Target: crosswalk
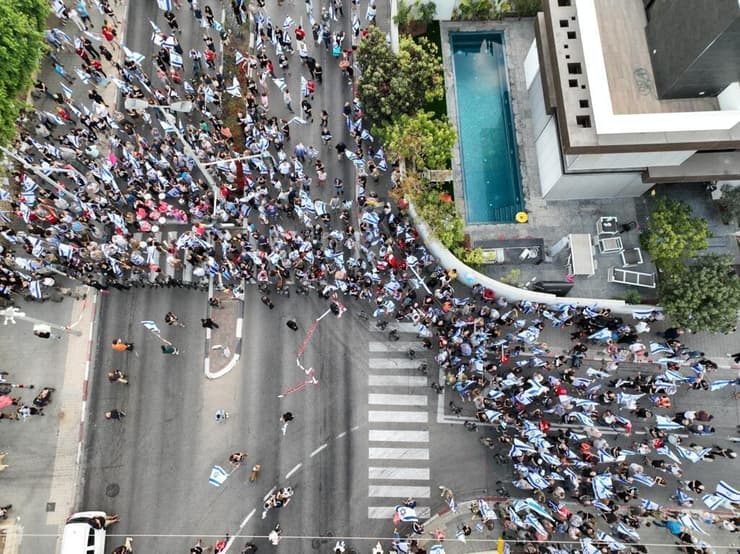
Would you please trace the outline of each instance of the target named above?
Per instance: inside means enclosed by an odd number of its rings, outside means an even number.
[[[415,326],[411,323],[396,324],[401,340],[394,342],[386,341],[385,332],[370,326],[372,333],[369,344],[368,405],[368,519],[392,519],[396,507],[404,498],[413,497],[418,501],[416,512],[421,519],[429,519],[431,510],[429,504],[431,500],[430,479],[429,385],[427,376],[418,374],[417,369],[421,361],[409,359],[408,349],[420,350],[420,342],[411,340],[416,333]]]
[[[176,250],[173,247],[181,231],[169,231],[165,233],[159,231],[148,234],[145,238],[143,233],[134,233],[133,238],[139,248],[131,249],[139,254],[145,262],[144,266],[149,268],[148,272],[144,272],[142,279],[152,284],[157,283],[161,284],[170,281],[178,281],[185,285],[201,284],[208,280],[194,275],[188,249]],[[146,238],[151,238],[157,243],[163,245],[166,250],[170,250],[175,253],[162,252],[159,248],[153,248],[147,243]]]

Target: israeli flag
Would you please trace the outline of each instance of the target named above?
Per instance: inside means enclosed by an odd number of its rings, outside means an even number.
[[[144,320],[146,321],[141,321],[142,325],[148,330],[156,334],[160,334],[160,330],[154,321],[148,320]]]
[[[548,535],[547,531],[544,528],[541,523],[534,515],[530,513],[524,519],[524,523],[528,526],[532,528],[539,533],[543,535]]]
[[[21,215],[23,219],[26,224],[30,224],[31,209],[30,209],[28,205],[24,203],[20,203],[19,208],[21,212]]]
[[[364,129],[363,129],[361,133],[361,139],[364,140],[371,142],[374,142],[374,137],[370,134],[368,130]]]
[[[645,396],[645,393],[639,394],[630,394],[618,392],[617,396],[617,400],[618,404],[623,405],[628,408],[635,405],[636,401]]]
[[[143,54],[138,53],[131,50],[128,47],[124,46],[123,49],[127,60],[133,61],[137,65],[142,63],[146,58]]]
[[[665,416],[657,415],[655,416],[658,429],[667,430],[675,430],[682,429],[684,426],[680,424]]]
[[[236,76],[233,77],[232,85],[226,88],[226,92],[235,97],[241,98],[242,96],[240,89],[240,85],[238,80]]]
[[[182,69],[183,65],[183,59],[181,55],[175,51],[173,50],[170,54],[170,62],[173,67],[177,69]]]
[[[604,341],[608,340],[612,338],[612,331],[607,328],[603,328],[587,337],[592,340]]]
[[[583,425],[589,427],[594,427],[595,425],[591,418],[585,414],[581,412],[572,412],[568,414],[568,418],[573,417],[577,420]]]
[[[29,283],[29,290],[32,296],[37,299],[41,299],[43,295],[41,289],[41,280],[34,280]]]
[[[675,499],[679,505],[685,505],[694,502],[694,499],[685,492],[679,488],[678,488],[675,495]]]
[[[301,76],[300,87],[302,97],[308,97],[310,94],[308,86],[308,82],[306,78],[303,76]]]
[[[727,499],[717,495],[712,494],[708,494],[703,496],[702,501],[707,505],[710,510],[715,510],[726,505]]]
[[[633,480],[641,484],[649,487],[653,487],[655,483],[654,479],[649,476],[642,473],[637,473],[633,475]]]
[[[657,511],[662,509],[662,506],[655,502],[649,499],[641,499],[640,504],[645,510],[652,511]]]
[[[698,451],[691,449],[684,448],[679,445],[676,447],[680,455],[684,458],[690,460],[693,464],[703,460],[706,455],[711,451],[711,448],[703,448]]]
[[[617,461],[617,459],[603,449],[598,450],[599,463],[613,463]]]
[[[509,507],[508,510],[509,516],[512,522],[519,527],[525,528],[525,524],[515,510],[511,507]]]
[[[683,376],[679,373],[675,371],[671,370],[666,370],[662,375],[668,380],[674,382],[685,382],[689,380],[689,378]]]
[[[643,320],[648,319],[660,312],[657,312],[653,310],[635,310],[631,313],[633,318],[639,320]]]
[[[491,520],[495,520],[498,519],[496,514],[487,502],[487,501],[479,497],[478,502],[478,507],[482,518],[484,522]]]
[[[584,554],[599,554],[601,551],[592,544],[592,539],[588,538],[584,539],[581,539],[581,546]]]
[[[640,537],[636,530],[626,525],[620,521],[616,527],[616,531],[621,534],[637,542],[640,540]]]
[[[540,455],[543,460],[549,464],[554,467],[558,467],[561,463],[559,459],[555,456],[546,452],[542,452]]]
[[[172,9],[172,4],[171,0],[157,0],[158,7],[163,10],[166,11],[171,11]]]
[[[62,82],[60,82],[60,86],[64,95],[68,100],[72,98],[73,94],[73,93],[72,89],[67,86]]]
[[[68,244],[62,244],[60,243],[57,248],[60,256],[67,259],[71,259],[75,252],[75,248]]]
[[[401,522],[418,522],[419,520],[417,515],[415,509],[409,507],[404,505],[397,505],[395,508],[395,512],[398,516]]]
[[[679,458],[673,453],[667,445],[664,445],[664,446],[657,448],[656,451],[658,453],[666,456],[677,463],[681,463]]]
[[[658,353],[667,353],[673,355],[674,353],[672,349],[667,346],[667,345],[655,342],[650,342],[650,352],[652,356]]]
[[[546,508],[541,505],[532,498],[525,498],[523,502],[526,508],[551,521],[554,521],[554,519],[549,513]]]
[[[626,546],[615,539],[609,534],[599,530],[597,530],[597,538],[601,541],[606,542],[610,550],[615,551],[621,551],[626,550]]]
[[[706,531],[698,525],[696,521],[687,513],[683,513],[678,516],[678,520],[686,527],[696,532],[701,534],[708,535]]]
[[[229,475],[222,467],[218,465],[214,465],[211,472],[209,479],[209,483],[214,486],[219,487],[225,482]]]
[[[272,81],[279,89],[281,91],[283,91],[288,88],[284,78],[273,78]]]
[[[240,65],[246,62],[247,62],[247,58],[240,52],[237,49],[235,52],[235,65],[239,66]]]
[[[175,132],[177,131],[176,127],[172,124],[163,119],[159,120],[160,126],[161,125],[163,130],[166,134],[171,132]]]
[[[286,32],[290,30],[290,29],[294,24],[294,20],[289,16],[287,16],[284,21],[282,26],[284,31]]]
[[[609,498],[613,496],[611,475],[608,472],[594,476],[592,480],[592,486],[595,498],[600,499]]]
[[[731,384],[737,383],[736,382],[736,380],[717,380],[711,382],[709,387],[710,391],[714,391],[719,390]]]
[[[733,503],[740,503],[740,492],[739,492],[727,483],[724,481],[720,481],[716,488],[716,494],[728,500]]]

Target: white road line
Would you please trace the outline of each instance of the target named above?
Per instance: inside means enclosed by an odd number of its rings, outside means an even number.
[[[347,435],[347,431],[346,431],[339,434],[335,437],[337,439],[342,438]]]
[[[389,342],[369,341],[369,352],[406,352],[410,349],[418,351],[423,348],[420,342],[411,342],[405,341]]]
[[[421,362],[417,360],[412,360],[407,357],[394,359],[390,358],[370,358],[368,361],[368,365],[370,369],[408,369],[417,368]]]
[[[368,467],[368,478],[375,480],[401,480],[405,481],[426,480],[430,480],[430,469],[427,467],[420,468],[402,467]]]
[[[237,338],[242,338],[243,320],[243,318],[239,318],[237,319],[236,328],[236,333],[235,333]]]
[[[244,519],[241,523],[240,526],[240,530],[244,527],[251,518],[256,512],[256,509],[252,509],[252,510]]]
[[[428,383],[427,377],[423,376],[386,375],[382,375],[368,374],[368,385],[378,387],[427,387]]]
[[[396,328],[400,332],[418,333],[418,326],[411,322],[396,322],[388,325],[385,330],[378,329],[374,324],[370,326],[370,332],[383,332],[388,333],[391,329]]]
[[[368,497],[404,498],[409,497],[420,498],[428,498],[431,496],[430,487],[426,486],[408,486],[386,485],[369,485],[368,490]]]
[[[295,467],[286,474],[285,479],[287,480],[301,468],[303,464],[302,463],[298,463]]]
[[[374,442],[429,442],[429,431],[390,430],[381,430],[371,429],[369,432],[369,441]]]
[[[349,430],[351,431],[355,431],[358,430],[360,426],[358,425],[353,427]]]
[[[327,448],[328,444],[326,443],[325,443],[319,447],[310,454],[310,457],[313,457],[320,452],[326,448]]]
[[[428,413],[420,411],[368,411],[368,422],[382,422],[405,423],[428,423]]]
[[[371,448],[369,450],[368,459],[388,459],[421,460],[429,460],[429,449],[423,448]]]
[[[368,400],[369,404],[384,405],[407,406],[427,406],[428,402],[427,395],[386,394],[370,393],[368,396]]]
[[[276,489],[275,485],[262,499],[266,501]]]
[[[395,506],[370,506],[368,509],[368,519],[391,519],[395,512]],[[423,520],[429,519],[431,515],[431,511],[429,507],[418,506],[415,510],[418,517]]]

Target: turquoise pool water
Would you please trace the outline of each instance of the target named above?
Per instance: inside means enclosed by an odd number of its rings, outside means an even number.
[[[452,52],[458,117],[457,123],[461,155],[467,223],[472,224],[514,222],[514,215],[523,208],[523,202],[518,158],[505,63],[503,32],[450,32],[449,37]]]

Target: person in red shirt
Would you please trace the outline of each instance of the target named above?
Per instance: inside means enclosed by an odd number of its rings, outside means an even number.
[[[301,25],[298,25],[296,29],[295,30],[295,35],[297,40],[303,40],[305,37],[305,31],[303,30]]]

